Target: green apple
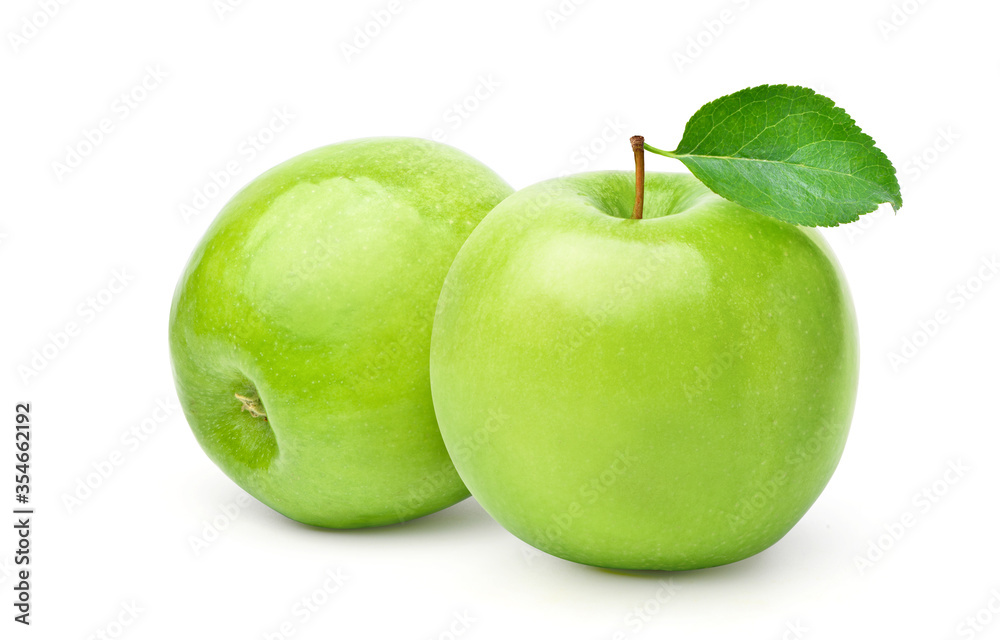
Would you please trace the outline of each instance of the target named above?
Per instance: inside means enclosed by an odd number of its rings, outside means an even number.
[[[322,147],[289,160],[255,179],[226,205],[193,253],[177,287],[170,315],[169,337],[176,385],[188,422],[207,455],[244,490],[289,518],[312,525],[341,528],[382,525],[407,520],[447,507],[469,495],[449,459],[436,424],[429,384],[428,359],[434,309],[448,268],[465,239],[489,210],[513,191],[497,174],[463,152],[442,144],[407,138],[374,138]]]
[[[633,219],[634,173],[599,172],[554,179],[517,192],[492,211],[466,242],[449,272],[435,318],[431,349],[431,385],[441,433],[461,477],[481,506],[513,534],[547,553],[585,564],[624,569],[693,569],[738,561],[767,548],[788,532],[818,497],[834,471],[843,450],[855,402],[859,362],[856,320],[846,282],[830,249],[818,233],[751,212],[712,193],[691,175],[647,174],[644,219]]]

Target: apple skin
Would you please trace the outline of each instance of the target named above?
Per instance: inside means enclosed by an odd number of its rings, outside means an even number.
[[[513,190],[489,168],[455,148],[419,139],[373,138],[326,146],[293,158],[255,179],[226,205],[196,248],[176,288],[170,315],[169,339],[176,387],[188,422],[207,455],[244,490],[289,518],[320,527],[352,528],[401,522],[442,509],[469,496],[446,454],[436,423],[429,386],[428,357],[433,314],[445,275],[459,248],[482,217]]]
[[[817,232],[760,215],[718,197],[689,174],[646,174],[645,219],[633,221],[634,173],[600,171],[551,180],[517,192],[492,211],[465,243],[448,274],[436,314],[431,347],[432,393],[443,439],[461,476],[475,498],[506,529],[533,546],[567,560],[609,568],[675,570],[716,566],[749,557],[774,544],[804,515],[830,479],[842,453],[854,408],[859,366],[856,320],[847,285],[834,255]]]

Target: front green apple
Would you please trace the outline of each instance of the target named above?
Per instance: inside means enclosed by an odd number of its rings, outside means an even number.
[[[548,553],[581,563],[624,569],[693,569],[738,561],[773,545],[802,517],[830,479],[844,447],[855,400],[859,362],[856,322],[846,282],[828,246],[816,232],[760,215],[718,197],[688,174],[647,174],[644,220],[632,220],[634,173],[599,172],[556,179],[522,190],[501,203],[469,238],[448,274],[435,319],[431,350],[431,383],[441,433],[463,481],[486,510],[513,534]]]
[[[254,180],[228,203],[198,245],[176,289],[170,316],[170,343],[176,386],[187,418],[201,446],[226,474],[256,498],[294,520],[325,527],[360,527],[399,522],[439,510],[469,495],[451,464],[437,428],[429,387],[428,358],[433,311],[449,266],[465,239],[490,209],[512,192],[509,186],[487,167],[452,147],[416,139],[384,138],[360,140],[320,148],[289,160]]]

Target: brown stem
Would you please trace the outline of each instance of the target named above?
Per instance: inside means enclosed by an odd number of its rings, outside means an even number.
[[[243,395],[236,393],[235,398],[241,401],[241,411],[247,411],[255,418],[260,418],[267,420],[267,415],[261,402],[259,397],[254,393],[250,393]]]
[[[644,169],[644,137],[637,135],[630,138],[635,157],[636,173],[636,190],[635,202],[632,219],[641,220],[643,215],[645,174]]]

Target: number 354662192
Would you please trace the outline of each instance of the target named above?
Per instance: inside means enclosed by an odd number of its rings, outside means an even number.
[[[30,490],[30,431],[31,421],[30,414],[31,408],[30,403],[16,404],[15,413],[15,455],[16,461],[15,472],[15,499],[20,503],[27,503]]]

